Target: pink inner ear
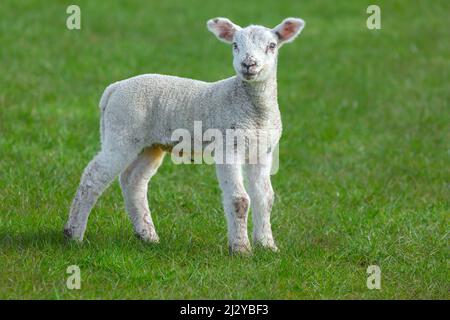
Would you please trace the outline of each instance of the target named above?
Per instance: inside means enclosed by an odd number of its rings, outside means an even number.
[[[278,32],[277,32],[280,39],[283,40],[287,40],[293,37],[297,32],[300,29],[301,25],[297,23],[290,21],[286,21]]]
[[[220,30],[220,35],[218,35],[222,38],[229,40],[231,40],[233,35],[230,29],[225,28]]]
[[[286,21],[283,26],[281,32],[280,31],[282,39],[288,39],[294,35],[296,33],[300,26],[290,21]]]
[[[218,25],[219,33],[219,37],[227,40],[231,41],[233,37],[233,26],[227,23],[223,23],[223,24]]]

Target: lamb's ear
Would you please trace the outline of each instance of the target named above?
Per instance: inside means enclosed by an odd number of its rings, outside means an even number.
[[[300,33],[304,27],[305,23],[303,19],[297,18],[285,18],[282,23],[277,26],[272,30],[277,36],[280,44],[285,43],[292,42]]]
[[[240,26],[236,25],[228,19],[219,17],[209,20],[207,23],[207,28],[214,34],[215,34],[217,38],[224,42],[228,43],[232,43],[235,32],[240,30],[241,28]]]

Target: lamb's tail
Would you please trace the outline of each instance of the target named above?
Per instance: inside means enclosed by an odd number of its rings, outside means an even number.
[[[99,108],[100,108],[103,113],[108,103],[109,98],[116,88],[119,82],[115,82],[107,87],[104,91],[101,97],[99,104]]]
[[[108,104],[109,99],[111,95],[115,90],[117,86],[118,82],[117,82],[108,86],[104,91],[102,95],[99,103],[99,107],[101,111],[101,118],[100,127],[101,141],[103,141],[104,133],[104,113],[106,108]]]

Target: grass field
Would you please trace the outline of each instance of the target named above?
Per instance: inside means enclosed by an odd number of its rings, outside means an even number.
[[[78,299],[83,298],[214,298],[293,299],[336,298],[340,299],[433,298],[449,299],[450,123],[450,48],[449,1],[271,1],[133,1],[75,1],[81,8],[82,30],[66,30],[66,8],[73,1],[4,1],[0,3],[0,298]],[[156,246],[145,245],[134,237],[117,182],[103,195],[91,215],[84,244],[67,243],[61,233],[83,169],[99,148],[99,114],[97,106],[101,93],[108,83],[142,73],[163,73],[213,81],[233,75],[230,49],[206,30],[205,21],[216,16],[225,16],[242,25],[253,23],[274,26],[287,16],[301,16],[308,24],[299,39],[282,49],[279,64],[279,99],[284,129],[280,147],[280,170],[272,179],[277,194],[272,218],[274,234],[281,251],[277,254],[257,251],[249,258],[229,257],[226,239],[226,227],[213,166],[176,166],[167,159],[151,183],[149,196],[153,217],[162,243]],[[375,3],[381,5],[382,30],[366,29],[366,6]],[[382,290],[368,290],[366,283],[368,265],[380,265],[382,272]],[[80,265],[82,281],[81,290],[66,289],[67,266]]]

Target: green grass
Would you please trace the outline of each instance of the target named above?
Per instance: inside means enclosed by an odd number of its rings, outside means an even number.
[[[253,298],[257,299],[338,298],[342,299],[429,298],[449,299],[450,131],[450,48],[449,1],[271,1],[220,2],[193,1],[76,1],[82,12],[82,31],[69,31],[65,28],[66,8],[72,1],[7,1],[1,1],[0,41],[0,298],[78,298]],[[284,128],[280,149],[280,170],[272,179],[277,196],[272,218],[275,237],[281,250],[278,254],[256,251],[251,258],[228,257],[225,222],[213,166],[175,166],[167,159],[151,183],[149,197],[161,243],[154,247],[139,242],[133,235],[117,182],[103,195],[91,215],[84,244],[66,243],[61,232],[83,169],[99,148],[99,97],[108,83],[142,73],[164,73],[212,81],[233,75],[230,49],[206,30],[206,19],[225,15],[241,25],[253,23],[275,26],[286,16],[301,16],[308,24],[299,39],[281,50],[279,66],[279,100]],[[365,27],[367,5],[377,2],[382,8],[382,30],[370,31]],[[66,268],[73,264],[81,266],[82,289],[73,291],[66,289]],[[367,265],[378,264],[382,270],[382,290],[366,289]]]

